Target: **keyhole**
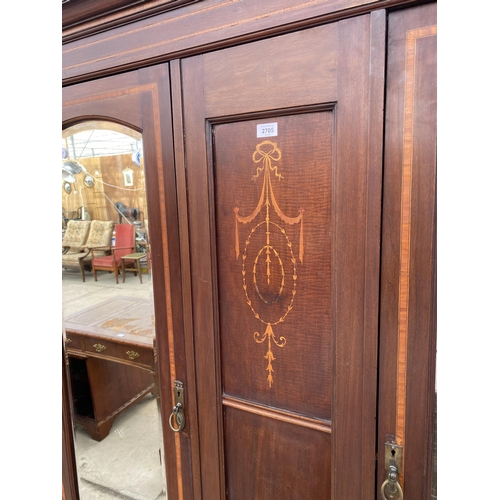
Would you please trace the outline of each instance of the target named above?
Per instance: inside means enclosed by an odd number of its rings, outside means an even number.
[[[180,398],[180,391],[177,391],[177,397]]]
[[[392,449],[391,452],[393,458],[394,458],[396,453],[394,449]]]

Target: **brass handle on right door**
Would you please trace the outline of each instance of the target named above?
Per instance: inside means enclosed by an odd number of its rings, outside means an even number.
[[[175,380],[173,389],[174,403],[175,405],[169,418],[169,424],[172,431],[177,433],[183,430],[185,425],[184,404],[184,387],[183,383],[178,380]],[[177,424],[177,429],[174,425],[174,417]]]
[[[398,479],[400,471],[402,471],[402,466],[403,448],[395,443],[395,437],[387,436],[388,439],[385,444],[385,467],[387,471],[387,478],[383,483],[381,487],[381,494],[382,500],[403,500],[403,492]]]
[[[391,464],[389,467],[388,477],[384,482],[381,487],[381,495],[383,500],[403,500],[403,492],[398,480],[398,473],[396,465]]]
[[[185,419],[183,411],[182,403],[177,403],[174,407],[169,419],[169,423],[170,427],[173,432],[180,432],[184,428],[185,424]],[[174,416],[177,423],[178,428],[174,428],[173,421]]]

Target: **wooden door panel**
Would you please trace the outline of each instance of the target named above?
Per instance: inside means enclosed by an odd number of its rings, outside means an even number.
[[[204,97],[206,116],[223,116],[290,107],[291,103],[296,106],[333,101],[337,95],[337,74],[338,68],[337,51],[332,49],[332,44],[338,44],[339,30],[338,24],[331,24],[317,28],[274,38],[207,54],[203,59],[207,70],[204,75],[206,93]],[[296,78],[299,71],[301,78]]]
[[[200,458],[200,480],[204,498],[253,499],[288,498],[287,483],[305,499],[330,498],[372,498],[375,480],[375,441],[379,247],[381,183],[381,136],[384,71],[385,13],[377,13],[183,60],[179,70],[184,106],[185,157],[178,161],[185,166],[186,213],[188,217]],[[245,458],[257,439],[270,439],[270,456]],[[256,124],[277,123],[278,135],[257,138]],[[314,487],[308,488],[311,461],[327,472]],[[315,455],[302,461],[295,436],[300,436],[300,443],[315,443]],[[279,476],[261,483],[263,466]],[[247,476],[238,469],[252,471]]]
[[[79,117],[84,119],[89,117],[112,117],[119,121],[140,129],[142,125],[141,120],[142,112],[140,92],[133,90],[141,87],[139,72],[135,71],[95,81],[90,84],[80,84],[63,88],[63,105],[62,114],[63,122]],[[99,106],[95,106],[96,94],[100,97]]]
[[[227,499],[276,499],[299,500],[307,498],[329,498],[331,489],[331,464],[330,460],[331,434],[294,423],[284,423],[278,420],[232,408],[226,408],[224,422],[225,454],[225,463],[227,483]],[[297,471],[297,474],[290,474],[290,469]]]
[[[432,469],[431,465],[435,382],[436,307],[436,156],[437,44],[436,3],[391,13],[389,17],[387,79],[387,98],[385,140],[383,218],[382,230],[380,354],[379,455],[384,453],[383,448],[387,435],[394,435],[397,443],[403,447],[403,469],[400,477],[406,498],[430,498]],[[379,485],[384,477],[384,469],[379,470]]]
[[[265,121],[275,122],[279,133],[278,137],[256,138],[258,119],[215,126],[213,131],[215,156],[214,167],[216,211],[220,335],[223,394],[324,420],[331,421],[332,371],[332,218],[333,139],[334,113],[330,111],[286,116],[267,116]]]

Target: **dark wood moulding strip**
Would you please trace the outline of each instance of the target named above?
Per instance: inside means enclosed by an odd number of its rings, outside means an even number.
[[[237,409],[265,417],[312,429],[330,434],[332,431],[330,422],[318,419],[316,419],[276,409],[272,409],[255,403],[253,403],[228,396],[222,396],[222,405],[225,406]]]
[[[63,7],[63,18],[62,23],[63,37],[69,40],[82,38],[91,34],[109,30],[139,20],[183,7],[187,5],[201,1],[202,0],[174,0],[166,1],[158,0],[146,2],[142,0],[137,1],[114,9],[101,10],[94,15],[90,14],[87,18],[65,15]]]

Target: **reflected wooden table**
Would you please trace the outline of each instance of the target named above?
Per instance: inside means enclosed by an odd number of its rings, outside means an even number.
[[[100,441],[107,436],[116,417],[149,393],[157,394],[157,367],[154,328],[153,304],[150,300],[126,297],[115,297],[65,318],[66,342],[73,400],[74,422],[84,426],[93,439]]]
[[[142,278],[141,259],[147,259],[148,257],[146,253],[133,253],[121,257],[122,281],[124,284],[126,275],[126,271],[131,271],[139,275],[140,282],[142,285]],[[132,267],[127,267],[127,265],[131,260]],[[149,270],[149,264],[148,266],[148,272]]]

